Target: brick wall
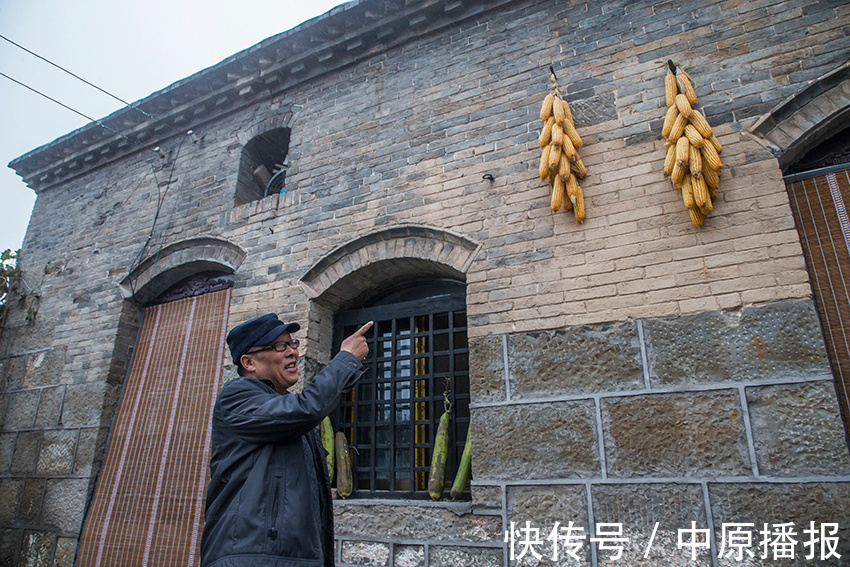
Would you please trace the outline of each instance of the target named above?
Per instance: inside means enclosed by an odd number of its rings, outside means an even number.
[[[34,326],[14,305],[0,345],[5,385],[0,480],[6,486],[0,564],[41,564],[43,553],[58,565],[69,565],[118,395],[139,311],[118,287],[141,262],[174,243],[205,236],[229,242],[247,254],[236,271],[230,326],[268,310],[305,323],[306,357],[321,363],[330,357],[330,332],[343,278],[357,272],[368,285],[380,285],[384,273],[376,267],[333,269],[325,294],[313,298],[300,280],[321,260],[343,245],[385,230],[412,225],[433,230],[432,246],[456,234],[476,250],[465,270],[470,336],[477,341],[473,420],[537,419],[519,383],[513,385],[516,398],[505,398],[503,343],[516,346],[536,333],[573,333],[584,326],[622,325],[762,307],[789,300],[809,301],[810,289],[777,158],[746,130],[759,116],[846,60],[850,11],[845,2],[684,2],[554,3],[519,0],[388,46],[380,44],[342,66],[192,127],[200,142],[170,136],[157,141],[169,158],[141,151],[81,172],[66,182],[40,190],[20,260],[28,283],[41,298]],[[827,401],[823,368],[796,383],[767,388],[745,405],[741,385],[658,392],[640,389],[647,366],[639,357],[616,369],[583,377],[588,388],[620,393],[633,378],[640,393],[618,399],[587,395],[556,401],[562,423],[583,421],[583,430],[559,430],[578,444],[559,458],[557,467],[523,488],[531,462],[500,453],[511,478],[476,485],[473,504],[415,508],[429,528],[375,535],[412,511],[401,504],[379,508],[378,524],[363,523],[374,502],[339,505],[340,556],[344,563],[367,565],[372,557],[401,557],[396,564],[498,564],[504,560],[503,524],[526,510],[542,523],[546,501],[578,521],[620,517],[616,503],[631,491],[682,505],[682,518],[721,491],[754,504],[778,490],[846,502],[847,490],[833,466],[847,456],[832,444],[827,467],[831,480],[807,491],[807,485],[761,484],[751,470],[753,451],[770,472],[802,445],[763,446],[732,438],[724,465],[711,464],[711,451],[689,457],[691,465],[649,463],[703,479],[719,466],[738,480],[710,489],[707,483],[592,484],[564,482],[576,478],[607,480],[600,463],[601,444],[615,435],[605,422],[630,405],[657,404],[659,414],[689,419],[688,404],[700,402],[703,414],[738,412],[739,425],[748,411],[756,430],[781,389],[814,389]],[[662,174],[663,64],[669,57],[693,76],[700,104],[724,147],[720,194],[702,229],[693,228],[679,194]],[[549,209],[549,187],[537,178],[539,112],[551,64],[565,89],[584,143],[586,222]],[[283,124],[292,128],[286,194],[234,207],[242,146],[253,134]],[[637,447],[634,459],[608,457],[606,463],[624,479],[639,477],[649,449]],[[614,344],[633,350],[637,334],[624,331]],[[825,423],[835,424],[837,410],[824,400]],[[574,378],[561,374],[550,381],[557,389]],[[793,475],[801,476],[812,463],[804,460]],[[746,516],[726,509],[714,518]],[[669,372],[654,366],[662,383]],[[535,396],[552,393],[534,386]]]

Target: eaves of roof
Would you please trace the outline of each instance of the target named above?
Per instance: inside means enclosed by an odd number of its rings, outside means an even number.
[[[175,137],[297,85],[356,62],[368,58],[459,21],[474,17],[515,0],[352,0],[283,33],[273,36],[210,67],[175,83],[100,120],[89,124],[13,160],[9,165],[37,193],[133,153],[152,149]]]

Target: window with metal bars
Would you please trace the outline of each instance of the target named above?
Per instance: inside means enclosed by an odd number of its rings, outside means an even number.
[[[428,479],[435,433],[441,416],[448,407],[450,412],[449,445],[445,477],[444,495],[448,494],[463,450],[469,425],[469,371],[465,293],[447,295],[377,306],[338,313],[335,322],[335,348],[361,325],[370,320],[376,323],[367,335],[370,351],[365,363],[367,371],[339,406],[333,417],[336,429],[345,433],[351,446],[355,497],[428,498]]]

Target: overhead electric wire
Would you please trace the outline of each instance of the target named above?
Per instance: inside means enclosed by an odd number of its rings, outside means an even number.
[[[131,103],[117,96],[61,66],[38,54],[0,34],[0,38],[28,53],[57,68],[84,83],[92,87],[118,101],[126,105],[133,110],[138,112],[152,120],[158,120],[153,116],[137,107],[137,103]],[[163,123],[177,133],[178,130],[163,120]]]
[[[63,103],[22,82],[17,80],[0,71],[0,75],[13,82],[28,89],[45,98],[63,107],[112,132],[130,142],[143,148],[153,152],[159,154],[156,150],[140,143],[130,138],[100,121],[89,116]]]

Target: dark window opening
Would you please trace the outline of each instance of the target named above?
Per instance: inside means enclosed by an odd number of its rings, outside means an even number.
[[[365,308],[338,313],[335,322],[335,348],[362,324],[370,320],[376,323],[367,334],[370,351],[365,363],[367,371],[343,401],[332,418],[336,430],[345,432],[352,449],[352,472],[354,480],[354,497],[428,498],[428,479],[436,430],[447,403],[450,408],[449,435],[443,497],[448,498],[465,443],[469,424],[469,374],[465,288],[459,284],[432,284],[395,293]]]
[[[181,280],[174,284],[150,303],[150,305],[162,304],[223,290],[233,287],[234,281],[234,277],[232,273],[217,271],[204,271],[192,275]]]
[[[277,128],[254,137],[243,147],[237,183],[236,205],[242,204],[260,199],[273,194],[284,192],[286,187],[286,172],[289,166],[287,160],[290,138],[290,128]]]

